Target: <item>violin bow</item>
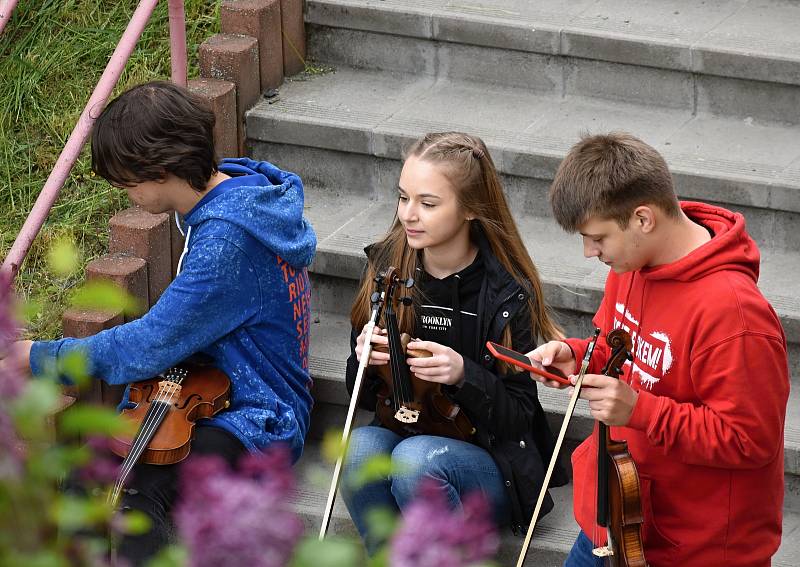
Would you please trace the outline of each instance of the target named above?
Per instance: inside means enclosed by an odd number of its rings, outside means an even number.
[[[342,465],[349,439],[365,372],[371,354],[372,346],[371,340],[377,320],[379,319],[386,295],[386,290],[373,292],[372,298],[372,311],[370,319],[365,327],[365,334],[364,345],[355,380],[354,386],[342,435],[341,450],[336,462],[325,509],[319,534],[319,541],[324,540],[329,526],[341,475]]]
[[[534,529],[554,470],[567,429],[579,397],[583,378],[588,368],[596,342],[600,334],[600,329],[596,328],[591,342],[582,361],[581,367],[575,384],[573,393],[568,404],[558,437],[553,451],[537,501],[518,560],[516,567],[522,567],[527,554]]]

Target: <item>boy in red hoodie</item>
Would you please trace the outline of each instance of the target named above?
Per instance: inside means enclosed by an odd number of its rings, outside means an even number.
[[[784,487],[783,430],[789,387],[786,341],[778,317],[757,288],[760,254],[754,241],[747,235],[743,216],[715,206],[677,200],[668,167],[656,150],[631,135],[616,133],[583,138],[562,161],[549,194],[556,221],[567,231],[582,234],[585,257],[596,257],[611,268],[594,322],[604,333],[621,326],[633,339],[632,357],[619,380],[597,374],[610,355],[608,344],[599,339],[580,396],[588,401],[592,416],[610,426],[613,439],[626,440],[642,481],[643,546],[649,567],[767,566],[780,544]],[[603,565],[592,553],[592,548],[605,543],[606,532],[595,524],[597,444],[593,435],[573,452],[574,514],[582,530],[564,566]],[[573,375],[587,348],[588,340],[569,339],[547,343],[528,354],[534,363],[556,366]]]

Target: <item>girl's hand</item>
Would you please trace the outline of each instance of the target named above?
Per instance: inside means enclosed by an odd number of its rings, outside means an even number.
[[[388,364],[389,356],[388,352],[376,352],[373,348],[370,353],[369,365],[376,366],[384,365]],[[375,326],[372,336],[371,344],[376,345],[388,345],[388,339],[386,335],[386,330]],[[355,351],[357,358],[360,363],[364,347],[364,342],[366,335],[366,324],[357,339]]]
[[[410,369],[419,379],[451,385],[461,385],[464,380],[464,366],[463,357],[453,349],[435,342],[414,340],[408,343],[408,350],[428,350],[433,356],[425,358],[407,358]]]

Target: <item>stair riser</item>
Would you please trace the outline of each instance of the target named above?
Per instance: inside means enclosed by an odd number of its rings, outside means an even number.
[[[337,277],[329,274],[353,274],[357,278],[362,273],[365,259],[341,254],[330,253],[324,250],[319,250],[312,269],[312,304],[315,312],[336,313],[349,316],[350,309],[357,290],[358,280],[351,277]],[[573,290],[554,281],[544,280],[545,296],[557,319],[564,329],[567,336],[590,336],[592,329],[592,318],[601,299],[601,290],[580,290],[580,295]],[[793,387],[800,387],[800,342],[797,335],[790,336],[787,332],[789,338],[788,349],[790,374]],[[783,327],[796,326],[797,322],[786,320]]]
[[[318,401],[312,414],[312,421],[309,439],[314,440],[321,439],[326,432],[340,435],[347,417],[347,407],[343,405],[326,403]],[[571,464],[569,456],[576,447],[587,437],[592,433],[594,423],[591,419],[575,414],[571,420],[562,451],[562,462],[571,477]],[[785,476],[785,492],[784,509],[788,512],[800,513],[800,476],[787,469]],[[355,421],[355,427],[371,424],[374,414],[362,410],[358,410]],[[548,412],[547,416],[551,428],[556,435],[559,430],[563,419],[563,414]]]
[[[393,199],[402,166],[401,158],[403,143],[400,136],[386,134],[380,144],[389,150],[389,157],[377,157],[363,153],[342,152],[314,146],[325,145],[335,148],[341,134],[329,128],[295,124],[268,124],[252,115],[248,123],[252,156],[256,159],[265,159],[292,171],[301,172],[304,183],[310,187],[320,188],[342,195],[349,194],[366,201]],[[779,190],[759,183],[737,182],[682,173],[674,174],[677,193],[684,199],[695,199],[717,204],[744,214],[749,232],[760,246],[781,249],[800,249],[800,212],[765,208],[768,204],[759,202],[769,193],[777,194]],[[515,158],[507,152],[492,153],[502,177],[509,203],[518,217],[553,218],[547,199],[547,192],[560,160],[551,156],[518,154]],[[800,193],[800,189],[786,189],[786,197]],[[283,129],[294,138],[284,141]],[[796,203],[788,205],[800,208],[800,194]],[[370,146],[369,140],[365,139],[363,145]],[[368,133],[360,132],[362,136],[369,138]]]
[[[796,57],[779,55],[781,48],[771,45],[772,56],[759,53],[751,38],[737,38],[738,49],[730,49],[730,38],[714,34],[701,42],[681,35],[681,30],[668,29],[656,30],[650,25],[632,25],[629,20],[614,22],[613,18],[578,17],[569,10],[527,13],[482,6],[418,2],[382,2],[370,5],[352,4],[338,0],[308,0],[305,21],[315,25],[404,36],[426,40],[441,41],[549,55],[558,55],[713,75],[796,85],[800,83],[800,62]],[[742,45],[749,47],[746,51],[741,50]]]
[[[800,88],[794,85],[734,78],[632,64],[618,63],[568,56],[536,53],[423,39],[310,24],[307,28],[309,53],[316,60],[332,65],[344,65],[362,68],[386,70],[526,88],[538,93],[556,97],[573,96],[597,97],[605,99],[744,118],[751,117],[757,120],[800,123],[796,109],[800,104]]]

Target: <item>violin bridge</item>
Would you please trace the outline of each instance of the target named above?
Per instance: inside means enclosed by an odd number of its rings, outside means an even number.
[[[414,423],[418,422],[419,416],[420,411],[407,408],[405,406],[401,406],[397,411],[394,416],[397,420],[403,423]]]
[[[614,555],[613,550],[608,546],[601,546],[603,547],[594,548],[592,551],[593,555],[600,557],[609,557]]]
[[[174,396],[179,394],[181,390],[181,385],[177,383],[168,380],[164,380],[159,382],[159,395],[165,395]]]

